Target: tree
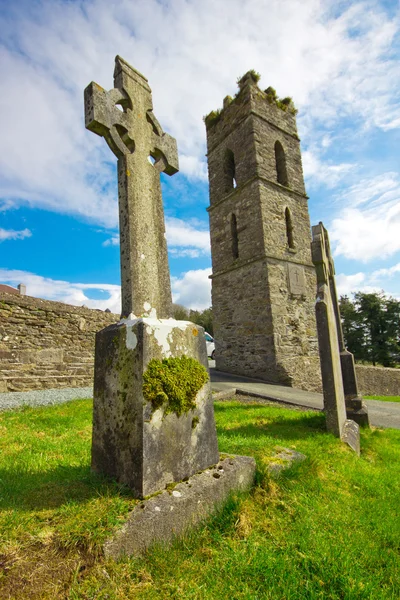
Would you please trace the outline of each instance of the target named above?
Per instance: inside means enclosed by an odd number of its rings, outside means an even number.
[[[364,354],[366,348],[364,330],[361,322],[361,318],[353,302],[346,296],[342,296],[340,299],[340,310],[343,334],[347,347],[353,354],[356,360],[366,360]]]
[[[379,293],[371,293],[357,292],[352,303],[346,296],[340,298],[340,308],[343,326],[343,332],[347,347],[353,353],[356,360],[369,361],[374,365],[393,366],[400,361],[400,302],[393,298],[385,296],[383,292]]]
[[[190,310],[182,305],[178,304],[173,304],[173,318],[177,320],[188,320],[196,324],[201,326],[211,335],[213,335],[213,324],[212,309],[211,307],[201,311],[190,309]]]
[[[189,320],[201,326],[211,335],[213,335],[213,326],[212,307],[209,308],[202,311],[190,310],[189,316]]]
[[[176,320],[189,320],[189,310],[185,307],[182,305],[173,303],[172,307],[172,311],[173,317]]]

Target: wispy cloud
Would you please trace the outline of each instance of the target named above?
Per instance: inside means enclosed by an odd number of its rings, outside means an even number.
[[[32,232],[28,229],[26,228],[23,230],[7,230],[0,228],[0,242],[7,240],[21,240],[25,238],[30,237],[32,236]]]
[[[104,241],[102,245],[105,247],[110,246],[116,246],[119,244],[120,240],[119,235],[113,235],[112,237]]]
[[[345,163],[333,164],[332,161],[326,161],[322,160],[315,151],[307,150],[302,153],[302,159],[304,175],[310,188],[323,184],[326,188],[333,188],[343,181],[350,171],[354,169],[356,165],[349,163]],[[321,143],[323,143],[323,138]]]
[[[25,284],[27,288],[27,295],[62,302],[69,304],[80,306],[84,305],[90,308],[95,308],[103,310],[107,308],[113,312],[119,314],[121,309],[121,297],[120,286],[116,285],[99,283],[89,284],[75,283],[43,277],[39,275],[26,271],[16,270],[0,269],[0,281],[15,286],[21,283]],[[103,299],[91,299],[86,293],[91,290],[98,290],[103,291],[106,297]]]
[[[67,281],[48,278],[26,271],[18,270],[0,269],[0,282],[15,286],[23,282],[27,288],[27,294],[35,297],[57,301],[79,306],[84,305],[88,307],[102,310],[109,309],[114,313],[119,314],[121,309],[121,290],[119,285],[96,283],[91,284],[83,283],[72,283]],[[212,269],[202,269],[189,271],[171,279],[173,300],[189,308],[200,310],[207,308],[211,305],[211,282],[209,278]],[[100,299],[90,298],[88,294],[92,290],[99,290],[107,297]]]
[[[391,48],[399,27],[398,16],[387,15],[377,2],[366,0],[349,5],[315,0],[286,0],[255,0],[245,3],[240,0],[204,0],[201,4],[172,0],[167,4],[153,0],[138,0],[134,2],[94,0],[88,3],[38,0],[34,3],[20,2],[3,11],[0,23],[3,39],[0,54],[2,66],[1,95],[4,108],[0,114],[2,133],[0,141],[0,195],[6,203],[17,203],[77,215],[111,228],[118,224],[115,161],[104,141],[84,130],[82,91],[91,80],[111,89],[114,55],[121,54],[148,77],[154,93],[155,114],[164,128],[177,138],[180,151],[182,172],[191,180],[204,181],[206,177],[204,114],[219,106],[227,93],[234,93],[236,77],[252,67],[269,77],[261,85],[273,84],[281,95],[291,94],[301,111],[300,128],[306,141],[313,139],[316,128],[330,128],[345,118],[352,118],[355,128],[376,127],[386,130],[400,126],[400,94],[392,82],[399,80],[400,66]],[[327,181],[336,181],[349,166],[329,163],[322,169],[310,159],[307,169],[317,179],[323,172]]]
[[[211,269],[201,269],[199,270],[191,270],[183,274],[179,277],[172,277],[171,281],[173,300],[174,302],[195,310],[203,310],[211,306],[211,281],[208,276],[211,275]]]
[[[365,263],[375,258],[385,258],[391,256],[400,250],[400,237],[399,233],[400,219],[400,182],[397,174],[390,172],[373,178],[365,179],[349,188],[340,200],[347,205],[332,222],[330,229],[330,238],[333,243],[335,256],[341,255],[349,259],[358,260]]]
[[[210,251],[210,237],[208,229],[202,229],[196,228],[195,224],[180,219],[168,217],[166,220],[166,232],[168,244],[172,256],[188,256],[197,257],[201,255],[207,255]]]
[[[165,221],[167,241],[169,251],[172,257],[184,257],[195,258],[209,254],[210,250],[210,240],[209,231],[204,224],[200,223],[195,219],[188,221],[176,218],[166,217]],[[115,246],[119,244],[119,235],[117,233],[102,243],[103,246]]]
[[[367,293],[380,292],[386,289],[386,294],[400,299],[400,282],[394,276],[400,272],[400,262],[391,267],[370,272],[358,272],[354,274],[347,275],[342,273],[336,276],[336,284],[339,295],[350,295],[359,291]]]

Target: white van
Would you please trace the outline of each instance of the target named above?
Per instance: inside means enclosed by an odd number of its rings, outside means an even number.
[[[214,340],[212,336],[206,332],[205,333],[207,352],[207,356],[214,360],[215,356],[215,345]]]

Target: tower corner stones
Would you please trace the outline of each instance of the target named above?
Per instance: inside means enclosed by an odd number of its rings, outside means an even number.
[[[215,327],[217,369],[308,390],[322,390],[315,315],[316,276],[311,257],[311,231],[296,122],[296,111],[290,98],[279,99],[272,87],[262,91],[257,84],[259,76],[250,70],[239,82],[239,91],[235,98],[225,97],[222,110],[212,112],[205,118],[210,189],[210,204],[209,209],[212,261],[212,299]]]

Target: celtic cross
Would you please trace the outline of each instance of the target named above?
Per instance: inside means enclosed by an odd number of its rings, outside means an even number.
[[[164,132],[153,113],[151,90],[146,78],[118,56],[115,60],[114,89],[107,91],[92,81],[85,90],[85,125],[87,129],[103,137],[118,160],[118,180],[122,305],[121,317],[127,317],[131,314],[138,316],[146,314],[164,318],[170,317],[172,304],[163,208],[160,181],[160,172],[172,175],[179,170],[176,140]]]

